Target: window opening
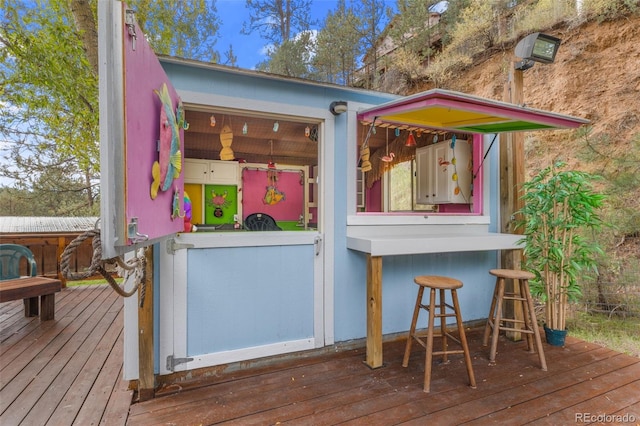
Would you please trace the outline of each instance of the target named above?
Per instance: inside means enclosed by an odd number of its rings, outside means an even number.
[[[190,126],[185,132],[185,191],[190,198],[193,223],[199,232],[246,231],[245,223],[249,215],[261,214],[272,217],[280,229],[294,231],[318,228],[319,201],[317,195],[320,133],[322,123],[317,120],[238,110],[192,106],[187,107],[185,114]]]

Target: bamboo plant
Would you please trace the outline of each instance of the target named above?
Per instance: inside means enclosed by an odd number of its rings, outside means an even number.
[[[586,172],[565,169],[567,164],[559,162],[540,171],[534,178],[523,185],[523,196],[524,206],[518,213],[517,227],[522,229],[524,248],[524,268],[535,274],[535,279],[531,281],[531,292],[545,302],[545,326],[554,330],[565,330],[567,309],[570,302],[578,300],[581,295],[581,281],[590,273],[597,273],[596,256],[603,251],[596,243],[585,236],[587,231],[600,229],[604,224],[598,212],[604,201],[604,196],[594,190],[592,183],[597,177]]]

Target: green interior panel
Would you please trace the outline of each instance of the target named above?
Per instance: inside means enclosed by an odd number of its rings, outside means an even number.
[[[205,217],[205,224],[234,224],[234,215],[238,214],[237,193],[237,185],[205,185],[204,193]]]

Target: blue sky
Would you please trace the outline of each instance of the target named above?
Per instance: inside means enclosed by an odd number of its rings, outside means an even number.
[[[242,68],[253,69],[256,64],[266,59],[263,52],[267,41],[261,39],[258,34],[253,34],[249,36],[240,34],[244,22],[249,20],[249,13],[245,6],[245,0],[217,0],[217,7],[218,15],[222,23],[220,29],[220,37],[216,44],[216,48],[222,56],[232,43],[234,52],[238,60],[238,66]],[[336,0],[312,0],[311,15],[312,19],[322,22],[326,16],[328,11],[335,9],[337,2]],[[386,5],[390,7],[395,7],[395,0],[385,0]]]

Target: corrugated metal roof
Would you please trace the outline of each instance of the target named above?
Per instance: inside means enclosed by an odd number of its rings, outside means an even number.
[[[75,232],[83,232],[89,230],[94,229],[98,218],[96,217],[27,217],[5,216],[0,216],[0,233],[52,233]]]

